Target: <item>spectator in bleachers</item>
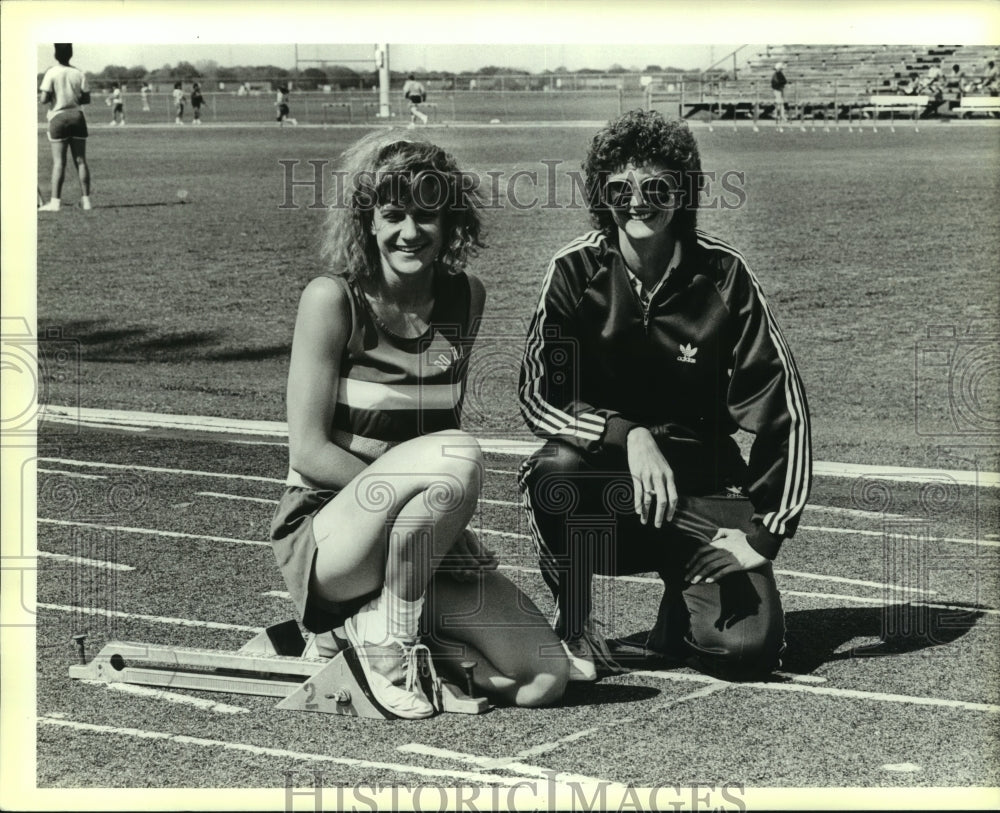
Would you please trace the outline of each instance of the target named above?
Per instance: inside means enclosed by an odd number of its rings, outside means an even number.
[[[943,100],[943,96],[944,78],[940,67],[935,65],[931,67],[928,71],[923,84],[923,92],[933,97],[937,101]]]
[[[951,71],[948,75],[947,80],[944,88],[959,99],[966,90],[967,84],[965,74],[961,69],[960,65],[954,64]]]
[[[1000,94],[1000,83],[998,83],[998,71],[994,60],[990,60],[987,64],[985,69],[980,79],[975,82],[973,86],[975,90],[988,93],[994,96]]]
[[[897,86],[897,92],[906,95],[918,95],[922,88],[922,84],[916,71],[911,71],[908,76],[908,81],[904,84],[901,79]]]
[[[773,91],[775,110],[774,114],[776,122],[780,124],[787,122],[787,117],[785,111],[784,89],[789,82],[782,71],[785,66],[783,62],[777,62],[775,65],[775,70],[771,78],[771,87]]]

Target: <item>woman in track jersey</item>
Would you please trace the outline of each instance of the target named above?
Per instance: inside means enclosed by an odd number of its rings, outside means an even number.
[[[67,150],[71,153],[82,189],[81,208],[89,211],[92,207],[90,199],[91,178],[86,156],[86,146],[88,131],[86,120],[81,106],[91,101],[85,75],[80,70],[68,64],[73,54],[72,44],[61,43],[54,46],[54,53],[58,65],[49,68],[44,75],[40,87],[40,102],[49,105],[47,137],[50,142],[53,161],[51,180],[51,197],[49,202],[39,207],[40,211],[51,212],[60,210],[66,162]]]
[[[293,339],[287,391],[290,465],[287,486],[272,521],[272,545],[287,586],[318,651],[354,645],[378,702],[401,718],[427,718],[434,710],[415,678],[429,647],[440,670],[461,678],[460,661],[476,660],[475,687],[497,701],[529,706],[556,702],[564,690],[569,666],[548,624],[528,598],[498,570],[496,557],[482,545],[469,524],[477,509],[483,471],[482,455],[477,440],[459,429],[469,358],[486,296],[482,283],[463,268],[480,243],[480,217],[453,158],[437,146],[390,133],[366,137],[345,154],[349,200],[331,209],[323,247],[328,269],[308,284],[301,297]]]

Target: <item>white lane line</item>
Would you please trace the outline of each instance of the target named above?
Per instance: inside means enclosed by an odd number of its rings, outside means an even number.
[[[40,609],[100,616],[111,618],[121,618],[182,626],[259,633],[264,628],[218,622],[172,617],[166,617],[117,611],[100,608],[64,605],[39,602],[35,606]]]
[[[870,598],[839,594],[817,593],[780,589],[780,595],[785,595],[809,598],[823,598],[879,606],[885,604],[885,597],[879,598]],[[906,600],[905,603],[915,607],[923,607],[967,613],[974,613],[986,615],[1000,615],[1000,609],[975,607],[915,600]]]
[[[384,762],[304,752],[175,734],[167,732],[99,725],[50,716],[38,718],[39,725],[53,725],[91,733],[131,737],[149,741],[156,740],[228,751],[235,751],[266,757],[305,761],[325,762],[370,771],[378,770],[429,777],[465,780],[469,782],[510,785],[527,782],[524,778],[474,772],[437,769],[416,765]],[[546,787],[541,785],[536,788],[536,793]]]
[[[200,496],[225,499],[240,501],[249,501],[264,504],[276,505],[279,501],[276,499],[270,499],[239,495],[211,492],[196,492],[196,496]]]
[[[881,769],[886,771],[908,773],[914,773],[922,770],[921,766],[908,762],[903,763],[893,764],[884,764],[880,766]]]
[[[80,565],[124,572],[135,571],[135,567],[113,562],[101,560],[95,560],[87,558],[43,551],[38,551],[37,556],[47,558],[59,561],[65,561]]]
[[[90,680],[85,679],[81,681],[86,684],[105,688],[109,690],[155,699],[182,705],[189,705],[200,709],[223,714],[240,714],[249,712],[249,708],[235,706],[198,697],[184,695],[169,691],[140,685],[124,683],[106,683],[102,681]]]
[[[883,537],[887,535],[887,531],[874,531],[853,529],[833,528],[814,526],[799,526],[800,531],[805,530],[838,534],[849,534],[874,537]],[[989,547],[1000,547],[1000,541],[982,540],[967,538],[941,537],[928,536],[928,541],[957,543]],[[495,531],[487,529],[476,529],[486,533],[511,538],[530,540],[530,535],[525,534]],[[904,526],[900,531],[906,531]]]
[[[799,531],[814,531],[823,533],[842,534],[848,534],[862,536],[878,537],[882,538],[888,535],[893,536],[892,527],[882,530],[864,530],[819,526],[799,525]],[[995,541],[967,538],[945,537],[938,537],[931,534],[926,537],[927,541],[967,544],[988,547],[1000,547],[1000,541]],[[905,535],[907,530],[906,525],[898,529],[901,535]],[[917,526],[914,530],[919,534],[919,530]]]
[[[87,474],[78,472],[74,472],[43,468],[39,467],[36,471],[40,474],[45,474],[58,475],[80,479],[89,479],[102,480],[107,479],[107,475],[101,475]]]
[[[907,519],[906,515],[884,512],[878,512],[855,509],[810,504],[805,508],[806,512],[812,512],[816,511],[877,520],[885,518],[898,519]],[[517,501],[480,498],[479,503],[507,507],[523,508],[523,504]]]
[[[578,731],[549,742],[540,744],[518,752],[512,760],[533,757],[556,750],[564,745],[572,743],[596,733],[604,732],[609,728],[632,723],[635,718],[628,717],[614,719],[605,725],[593,727]],[[729,684],[719,682],[704,687],[688,694],[673,698],[658,706],[654,713],[658,714],[667,709],[688,701],[698,699],[725,690]]]
[[[151,535],[173,538],[222,542],[265,547],[270,547],[271,542],[225,537],[221,537],[151,529],[97,524],[72,521],[38,518],[39,523],[78,527],[85,527],[144,535]],[[782,594],[818,598],[830,598],[865,603],[882,604],[884,600],[823,593],[813,593],[785,590],[781,590]],[[944,604],[935,604],[913,600],[913,605],[989,614],[1000,614],[1000,610],[975,608]],[[597,578],[611,578],[629,582],[646,583],[660,583],[659,579],[635,576],[607,576],[597,575]],[[533,573],[540,573],[537,568],[508,565],[501,565],[501,568]],[[523,535],[479,529],[483,532],[506,536],[523,537]],[[889,589],[897,589],[890,585],[879,585]],[[917,588],[897,588],[904,590],[914,590]]]
[[[549,779],[558,784],[566,783],[574,786],[597,787],[620,792],[627,790],[627,786],[588,776],[554,771],[545,768],[503,758],[497,758],[471,754],[417,743],[412,743],[396,747],[398,751],[443,759],[448,759],[477,766],[485,770],[506,770],[522,775],[542,780]]]
[[[852,579],[844,577],[827,576],[820,574],[801,573],[796,571],[779,570],[775,569],[775,573],[783,576],[798,577],[813,580],[828,581],[875,588],[937,595],[937,591],[891,585],[878,582]],[[595,573],[595,578],[604,579],[614,579],[627,582],[662,585],[662,580],[657,577],[639,576],[632,575],[610,576]],[[527,572],[540,573],[538,568],[501,564],[500,567]],[[803,595],[828,595],[824,594],[804,593]],[[784,594],[790,592],[782,589],[780,593]]]
[[[73,466],[134,471],[143,471],[155,473],[180,474],[227,479],[232,479],[274,483],[284,485],[286,481],[282,479],[258,476],[218,472],[147,466],[118,464],[103,462],[44,457],[39,459],[45,462]]]
[[[49,405],[45,405],[40,419],[76,423],[87,421],[93,424],[106,424],[122,428],[127,427],[163,428],[191,431],[266,436],[287,438],[287,423],[282,422],[213,417],[209,416],[181,415]],[[813,466],[814,475],[847,478],[864,478],[917,483],[938,482],[946,479],[956,484],[986,487],[1000,487],[1000,472],[983,472],[816,461]],[[485,452],[511,456],[526,456],[542,446],[542,440],[518,440],[494,438],[483,438],[478,441]]]
[[[182,539],[198,540],[222,542],[247,545],[270,547],[270,542],[227,537],[191,534],[180,532],[143,528],[89,523],[84,522],[41,518],[37,518],[38,523],[75,527],[83,527],[127,533],[132,533]]]
[[[797,591],[781,588],[779,591],[782,596],[793,596],[814,599],[826,599],[859,603],[880,606],[885,604],[885,597],[866,597],[818,592]],[[934,603],[919,600],[905,599],[905,603],[914,606],[942,609],[971,613],[977,613],[991,615],[1000,615],[1000,609],[972,607],[952,604]],[[595,574],[596,579],[612,579],[627,582],[662,585],[662,581],[656,577],[632,576],[608,576],[600,574]],[[540,569],[523,566],[501,564],[498,569],[523,572],[534,574],[540,574]]]
[[[734,690],[748,688],[790,692],[910,705],[943,707],[990,713],[1000,713],[1000,705],[989,704],[940,698],[914,696],[838,688],[799,683],[759,682],[727,683]],[[703,683],[722,683],[715,678],[703,674],[638,670],[628,675]]]

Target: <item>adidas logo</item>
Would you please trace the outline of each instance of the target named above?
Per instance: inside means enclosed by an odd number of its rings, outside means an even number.
[[[461,347],[452,346],[450,349],[450,354],[443,352],[438,354],[436,358],[430,363],[442,369],[447,369],[451,366],[453,362],[462,357]]]
[[[680,349],[682,355],[678,356],[676,360],[687,363],[696,363],[695,355],[697,354],[698,348],[687,344],[681,344]]]

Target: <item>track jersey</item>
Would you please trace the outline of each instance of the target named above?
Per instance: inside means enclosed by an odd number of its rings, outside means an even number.
[[[329,275],[345,287],[350,302],[351,332],[341,363],[332,435],[333,442],[369,462],[400,442],[425,434],[459,427],[469,356],[475,333],[470,324],[470,286],[466,274],[439,273],[435,285],[435,300],[426,332],[417,338],[400,337],[388,329],[375,314],[357,283],[339,276]],[[289,485],[303,485],[302,480],[293,469],[289,475]]]

